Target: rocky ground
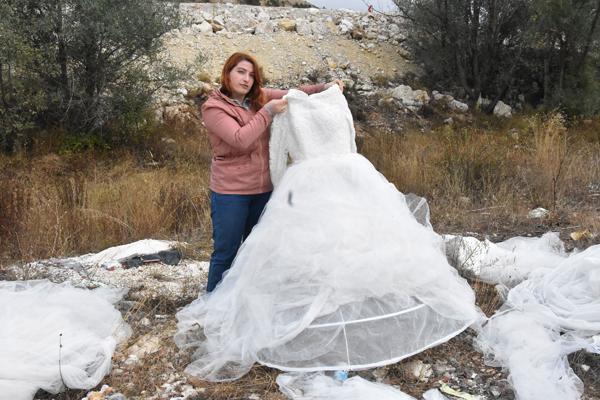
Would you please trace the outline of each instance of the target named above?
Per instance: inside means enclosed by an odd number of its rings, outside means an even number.
[[[196,274],[192,286],[180,281],[178,286],[186,290],[164,292],[164,277],[182,275],[177,270],[189,271],[192,265],[205,265],[197,261],[183,260],[179,266],[149,264],[133,269],[105,272],[101,278],[99,273],[95,283],[85,279],[77,280],[76,274],[48,266],[39,270],[32,278],[46,277],[56,281],[68,280],[82,286],[94,287],[103,281],[131,288],[128,294],[118,305],[126,321],[134,329],[131,338],[120,346],[114,356],[112,371],[94,392],[70,390],[59,395],[51,395],[40,391],[35,399],[57,399],[117,400],[136,399],[155,400],[246,399],[281,400],[286,399],[279,391],[275,380],[280,371],[257,365],[245,376],[234,382],[210,383],[185,375],[184,368],[192,360],[189,352],[179,350],[172,339],[176,331],[176,311],[194,299],[203,288],[207,273]],[[392,365],[370,370],[351,372],[369,380],[392,385],[418,398],[427,390],[433,388],[452,389],[466,395],[480,396],[470,398],[511,400],[515,398],[506,371],[486,365],[484,358],[474,344],[475,333],[469,329],[448,342]],[[600,356],[582,352],[570,355],[571,366],[585,384],[584,400],[600,399]],[[491,285],[472,281],[481,309],[490,316],[501,304],[502,300]],[[10,279],[16,278],[22,269],[17,267],[10,271]]]

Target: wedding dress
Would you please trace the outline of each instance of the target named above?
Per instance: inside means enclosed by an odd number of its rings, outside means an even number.
[[[443,252],[443,240],[428,225],[419,223],[411,211],[404,196],[362,156],[356,153],[352,119],[346,100],[336,85],[326,91],[309,96],[293,89],[287,94],[288,110],[275,118],[271,131],[271,169],[275,189],[258,223],[240,249],[231,268],[215,291],[196,300],[177,314],[178,330],[175,339],[180,348],[195,349],[194,360],[186,369],[189,374],[216,381],[236,379],[246,373],[255,362],[287,371],[349,370],[369,368],[392,363],[448,340],[468,327],[478,316],[471,288],[448,263]],[[288,154],[293,163],[287,167]]]

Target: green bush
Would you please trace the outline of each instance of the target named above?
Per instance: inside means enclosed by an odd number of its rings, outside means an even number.
[[[120,126],[120,122],[131,125],[130,121],[148,107],[151,96],[158,89],[173,82],[177,70],[159,60],[157,56],[161,50],[163,34],[179,26],[178,4],[155,0],[6,0],[0,7],[0,36],[8,39],[0,42],[0,128],[3,150],[8,151],[25,145],[42,132],[58,128],[81,135],[107,136],[115,134],[107,128]]]

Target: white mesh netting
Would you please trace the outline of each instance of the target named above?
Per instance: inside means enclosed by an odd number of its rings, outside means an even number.
[[[583,385],[568,364],[567,354],[583,349],[600,354],[600,245],[596,245],[580,253],[569,256],[551,270],[541,268],[531,272],[529,278],[510,290],[504,307],[484,325],[478,336],[477,343],[484,352],[490,365],[506,367],[509,371],[509,378],[515,389],[518,400],[573,400],[580,399],[583,392]]]
[[[65,388],[90,389],[97,385],[110,370],[112,355],[117,344],[130,335],[130,328],[123,320],[119,311],[113,305],[123,296],[123,290],[104,288],[93,290],[75,288],[67,284],[57,284],[47,281],[10,281],[0,283],[0,393],[13,400],[31,400],[39,388],[51,393],[57,393]]]
[[[477,316],[473,291],[447,262],[441,237],[414,218],[404,196],[379,173],[368,160],[355,152],[350,112],[344,97],[336,86],[324,92],[310,96],[298,91],[288,93],[288,111],[274,120],[272,136],[287,135],[287,149],[295,162],[284,172],[259,222],[241,248],[229,272],[211,296],[203,296],[178,313],[178,332],[175,339],[179,347],[196,349],[193,362],[185,371],[209,380],[233,380],[247,372],[255,361],[287,371],[350,369],[366,368],[391,363],[449,339],[469,326]],[[412,208],[425,215],[426,207],[417,201]]]

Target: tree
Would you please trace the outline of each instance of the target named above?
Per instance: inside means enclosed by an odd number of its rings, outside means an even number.
[[[9,39],[11,44],[0,45],[0,112],[3,128],[9,128],[14,116],[26,114],[27,110],[21,106],[30,97],[41,100],[35,104],[37,111],[29,123],[40,129],[59,126],[75,133],[103,132],[108,122],[122,117],[124,112],[139,111],[147,105],[151,94],[165,80],[153,73],[161,65],[157,58],[161,48],[163,35],[179,25],[178,5],[156,0],[5,0],[2,6],[5,17],[0,25],[0,33]]]
[[[519,47],[522,40],[519,27],[527,20],[529,13],[527,2],[523,0],[395,0],[402,17],[409,22],[412,34],[408,40],[408,44],[412,49],[416,59],[424,64],[427,75],[432,82],[436,82],[446,87],[460,89],[468,97],[475,101],[480,94],[496,97],[507,91],[511,84],[511,73],[515,67],[515,57],[519,57]]]
[[[564,106],[568,111],[588,113],[600,110],[600,100],[598,94],[598,66],[599,68],[598,51],[600,4],[600,0],[534,0],[534,12],[529,30],[531,47],[537,50],[537,65],[543,67],[534,69],[534,75],[541,89],[540,101],[548,107]]]
[[[395,0],[401,16],[408,22],[412,34],[407,41],[417,61],[423,64],[429,82],[457,92],[475,101],[480,95],[493,99],[492,106],[500,99],[513,100],[522,92],[533,104],[543,104],[550,108],[561,107],[572,113],[596,113],[600,111],[599,78],[599,36],[600,0]]]

